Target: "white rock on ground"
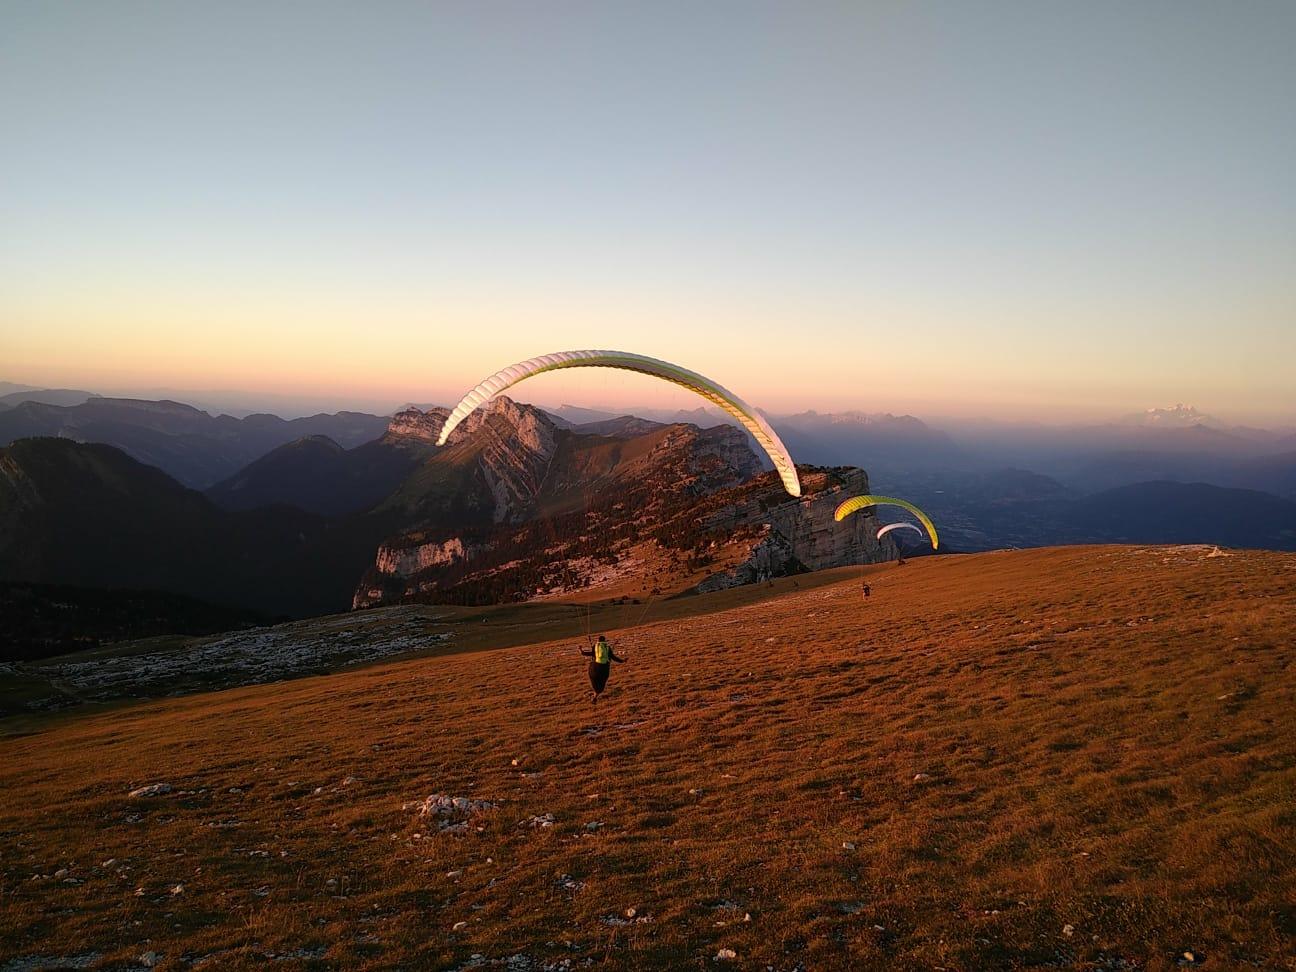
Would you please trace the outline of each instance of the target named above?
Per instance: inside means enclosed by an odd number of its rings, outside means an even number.
[[[163,795],[171,793],[173,789],[172,785],[168,783],[163,782],[148,785],[138,788],[129,792],[129,796],[133,798],[145,798]]]
[[[417,809],[419,815],[437,820],[438,830],[443,833],[466,833],[469,828],[469,821],[478,814],[496,808],[497,804],[491,801],[441,794],[432,794],[424,800],[408,802],[402,805],[403,810]]]

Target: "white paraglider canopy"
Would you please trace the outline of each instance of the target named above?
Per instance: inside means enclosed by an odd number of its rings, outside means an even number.
[[[452,410],[440,432],[437,445],[444,445],[455,428],[472,412],[506,389],[537,374],[561,369],[581,367],[602,367],[632,371],[660,378],[690,390],[716,405],[735,418],[753,437],[772,462],[787,492],[795,498],[801,495],[800,483],[792,457],[776,433],[762,415],[736,395],[704,376],[665,361],[633,353],[604,350],[577,350],[547,354],[512,365],[488,377],[467,393]]]

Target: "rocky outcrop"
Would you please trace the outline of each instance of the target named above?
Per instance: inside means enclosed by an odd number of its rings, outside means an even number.
[[[449,539],[399,547],[382,544],[377,553],[375,566],[380,573],[406,577],[435,566],[447,565],[466,558],[467,550],[461,538],[453,537]]]
[[[383,441],[395,444],[416,444],[434,451],[423,476],[416,476],[392,503],[417,515],[425,526],[441,521],[461,523],[483,521],[490,523],[516,523],[526,518],[542,488],[556,450],[557,425],[543,410],[499,396],[467,417],[451,435],[444,448],[434,446],[449,413],[445,408],[406,408],[393,417]],[[456,498],[443,495],[448,483],[460,495]]]
[[[897,553],[890,538],[876,539],[877,519],[870,511],[862,511],[837,524],[832,517],[837,506],[848,497],[868,492],[868,476],[862,469],[846,467],[830,470],[802,471],[803,497],[764,510],[756,502],[717,511],[708,517],[707,526],[713,529],[737,529],[759,523],[763,534],[746,559],[729,570],[712,575],[696,587],[699,591],[718,590],[794,573],[889,559]]]
[[[599,435],[559,428],[544,412],[500,397],[468,422],[410,483],[407,495],[397,498],[406,508],[429,510],[426,524],[386,540],[354,595],[354,606],[367,607],[414,598],[471,598],[477,604],[585,587],[618,570],[626,547],[650,538],[661,524],[689,514],[697,500],[738,486],[760,472],[760,463],[740,430],[725,426],[702,430],[690,425],[654,426],[641,435]],[[393,420],[393,435],[435,437],[445,417],[410,409]],[[429,503],[441,495],[452,497],[459,507]]]
[[[447,446],[452,448],[459,442],[467,440],[479,451],[481,471],[495,501],[494,523],[517,522],[523,518],[541,490],[555,453],[557,427],[543,411],[528,405],[521,405],[501,396],[473,414],[453,433]]]
[[[386,437],[397,440],[410,439],[434,444],[449,413],[448,409],[438,407],[423,411],[413,405],[394,414],[388,425]]]

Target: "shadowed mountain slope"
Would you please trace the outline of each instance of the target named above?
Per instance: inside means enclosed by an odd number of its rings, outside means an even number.
[[[0,579],[65,584],[87,587],[171,591],[219,604],[237,605],[273,614],[307,614],[338,610],[348,604],[355,581],[392,523],[379,517],[329,520],[282,506],[234,514],[222,511],[199,493],[184,487],[158,469],[141,464],[117,449],[59,439],[23,439],[0,451]]]
[[[0,580],[0,618],[4,618],[4,628],[0,635],[0,662],[48,657],[96,648],[103,644],[162,635],[201,635],[269,623],[273,618],[254,612],[218,606],[182,595],[149,591],[107,590]]]
[[[335,515],[364,512],[381,502],[413,471],[423,456],[419,450],[405,448],[386,437],[347,450],[326,436],[310,436],[279,447],[205,492],[208,498],[226,510],[245,510],[280,504],[323,515]]]

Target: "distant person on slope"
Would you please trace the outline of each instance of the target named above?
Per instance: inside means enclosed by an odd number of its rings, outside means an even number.
[[[620,663],[626,660],[616,656],[605,635],[600,634],[590,650],[580,649],[581,655],[592,658],[587,669],[592,690],[591,704],[596,704],[599,696],[604,689],[610,672],[610,663],[614,661]]]
[[[862,596],[867,599],[871,593],[871,587],[865,580],[862,585]]]

